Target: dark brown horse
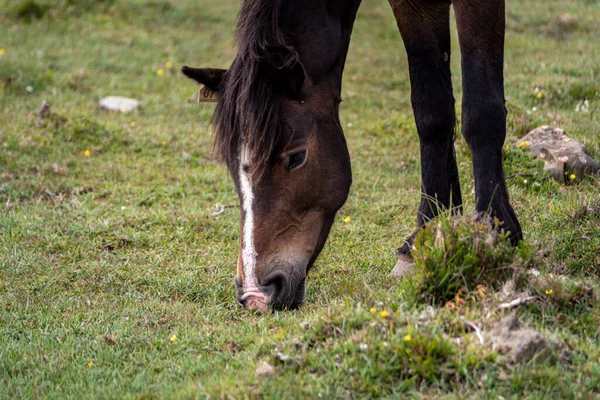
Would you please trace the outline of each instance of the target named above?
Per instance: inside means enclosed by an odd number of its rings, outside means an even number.
[[[236,283],[239,301],[249,309],[267,311],[270,305],[279,308],[295,308],[304,300],[306,275],[324,246],[337,211],[346,201],[352,180],[349,154],[338,116],[343,72],[353,25],[361,0],[243,0],[237,30],[238,52],[229,70],[184,68],[183,73],[219,94],[213,121],[216,133],[216,146],[234,180],[241,203],[241,234]],[[412,104],[420,140],[422,172],[422,197],[418,212],[418,223],[421,227],[443,208],[461,210],[461,194],[454,148],[455,110],[451,81],[449,12],[452,4],[455,10],[461,49],[463,77],[462,130],[472,152],[475,181],[476,209],[482,217],[495,216],[515,243],[522,238],[521,228],[510,204],[502,167],[502,146],[507,132],[503,82],[504,21],[505,9],[503,0],[389,0],[407,51],[410,70]],[[400,259],[409,257],[411,236],[399,250]]]

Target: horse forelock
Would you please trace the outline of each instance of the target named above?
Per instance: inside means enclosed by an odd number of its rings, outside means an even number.
[[[273,160],[273,156],[282,146],[283,139],[281,134],[280,117],[281,96],[265,66],[278,69],[292,66],[298,62],[298,54],[288,42],[285,35],[279,25],[284,0],[244,0],[239,14],[235,40],[239,49],[236,58],[224,78],[219,101],[216,107],[213,119],[216,135],[215,147],[223,161],[232,168],[239,163],[239,148],[243,144],[250,155],[249,168],[251,174],[260,177]]]

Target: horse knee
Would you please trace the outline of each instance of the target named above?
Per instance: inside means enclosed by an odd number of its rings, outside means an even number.
[[[442,143],[446,144],[453,139],[456,122],[454,104],[454,100],[451,94],[446,96],[442,95],[441,98],[432,99],[431,97],[415,99],[413,95],[413,107],[415,115],[415,120],[421,143],[428,144]]]
[[[504,142],[506,134],[506,111],[503,100],[491,99],[481,101],[473,102],[463,101],[462,128],[463,134],[472,151],[476,152],[482,148],[501,148]]]

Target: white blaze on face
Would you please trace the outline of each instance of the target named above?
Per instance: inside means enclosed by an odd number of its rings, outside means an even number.
[[[243,289],[244,293],[242,300],[246,299],[249,295],[256,295],[261,293],[257,286],[255,273],[256,265],[256,252],[254,246],[253,236],[254,230],[254,221],[253,208],[254,197],[252,183],[250,175],[245,171],[244,166],[249,164],[250,158],[246,146],[242,146],[239,170],[240,188],[242,200],[242,205],[245,217],[243,225],[242,262],[244,272]]]

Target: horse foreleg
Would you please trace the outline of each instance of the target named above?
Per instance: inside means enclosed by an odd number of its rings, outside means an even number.
[[[504,96],[503,73],[504,40],[505,28],[505,9],[504,0],[453,0],[456,14],[462,61],[463,83],[462,118],[462,132],[471,149],[473,161],[475,184],[476,210],[483,217],[491,216],[500,220],[500,228],[508,232],[514,245],[522,238],[522,230],[510,203],[502,166],[502,148],[506,134],[506,113]]]
[[[390,0],[407,53],[411,84],[411,100],[420,141],[422,188],[422,194],[417,217],[419,226],[422,226],[437,215],[441,209],[451,208],[460,211],[462,200],[454,147],[454,137],[456,120],[450,68],[450,56],[451,52],[449,18],[450,2],[427,3],[404,0]],[[409,254],[414,233],[399,250],[400,258]]]

